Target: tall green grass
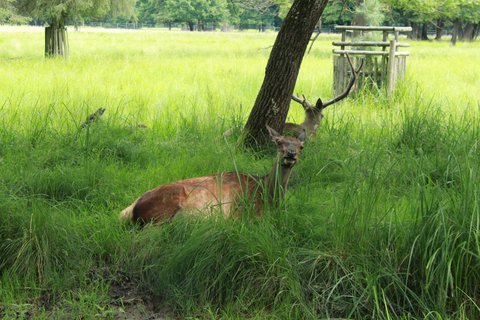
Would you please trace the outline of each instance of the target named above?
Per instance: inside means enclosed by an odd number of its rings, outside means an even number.
[[[243,124],[260,85],[273,34],[194,34],[177,32],[141,31],[129,33],[70,33],[72,56],[66,61],[59,59],[43,60],[41,33],[13,33],[0,35],[0,295],[0,318],[116,318],[130,303],[111,294],[118,282],[137,287],[136,294],[152,300],[159,313],[167,305],[169,317],[238,318],[474,319],[480,317],[479,151],[480,131],[478,67],[472,62],[479,58],[478,44],[462,44],[454,49],[446,43],[413,43],[406,79],[391,98],[382,93],[365,92],[328,110],[318,136],[308,142],[294,171],[284,207],[268,210],[261,216],[227,220],[219,217],[196,219],[180,218],[164,226],[141,228],[119,224],[116,214],[143,192],[162,183],[224,171],[238,170],[263,175],[272,163],[271,153],[256,154],[236,148],[235,136],[224,140],[222,131]],[[305,60],[296,89],[310,98],[331,96],[331,36],[324,36]],[[104,117],[84,130],[80,127],[86,116],[100,107],[107,108]],[[301,108],[292,105],[290,120],[301,121]]]

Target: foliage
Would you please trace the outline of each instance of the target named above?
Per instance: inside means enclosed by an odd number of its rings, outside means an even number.
[[[0,0],[0,23],[17,24],[22,24],[28,22],[29,19],[25,17],[18,15],[14,3],[15,0]]]
[[[373,26],[379,26],[384,22],[385,18],[384,14],[385,8],[379,0],[364,0],[360,5],[355,8],[355,15],[359,15],[363,17],[362,20],[366,22],[366,25]]]
[[[16,0],[16,7],[23,13],[37,19],[42,19],[47,21],[52,24],[63,25],[69,19],[76,21],[80,20],[85,17],[103,17],[109,14],[115,15],[118,14],[130,14],[136,0],[49,0]]]
[[[352,14],[354,10],[355,6],[355,2],[352,0],[344,1],[346,0],[334,0],[329,2],[324,11],[322,15],[322,19],[323,23],[331,25],[338,24],[350,24],[352,20]]]
[[[190,24],[197,23],[201,26],[202,23],[207,22],[218,23],[226,20],[228,16],[227,0],[165,0],[165,6],[166,10],[174,21],[185,22]]]

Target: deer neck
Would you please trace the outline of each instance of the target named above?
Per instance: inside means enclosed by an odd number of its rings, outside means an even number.
[[[269,174],[266,176],[264,178],[268,199],[270,203],[275,203],[279,200],[283,198],[287,188],[288,182],[293,166],[285,166],[281,164],[281,157],[277,157],[277,158]]]
[[[306,130],[308,134],[314,134],[318,128],[320,122],[322,118],[322,117],[321,113],[317,114],[312,114],[308,113],[310,114],[306,114],[305,118],[302,124],[300,125]]]

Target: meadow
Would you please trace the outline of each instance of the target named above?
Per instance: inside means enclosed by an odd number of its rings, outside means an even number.
[[[167,224],[142,229],[118,222],[117,214],[143,192],[162,183],[219,172],[236,170],[264,175],[272,164],[273,153],[239,149],[235,135],[224,139],[221,134],[230,127],[240,128],[246,119],[260,86],[275,33],[193,33],[176,31],[94,32],[69,32],[71,56],[67,59],[43,59],[43,34],[26,29],[0,33],[0,319],[145,319],[149,318],[296,319],[342,318],[357,319],[480,319],[480,43],[460,43],[454,48],[447,42],[412,42],[406,77],[391,98],[382,91],[362,92],[326,110],[318,135],[307,144],[293,173],[285,202],[277,210],[268,210],[260,217],[248,215],[234,220],[213,216],[205,219],[179,218]],[[332,97],[332,42],[337,35],[322,35],[303,63],[296,90],[311,99]],[[103,106],[106,110],[100,120],[82,129],[86,116]],[[300,122],[304,119],[300,106],[292,104],[288,121]]]

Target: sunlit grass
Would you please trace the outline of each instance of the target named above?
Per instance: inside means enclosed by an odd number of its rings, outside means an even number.
[[[33,314],[37,318],[113,318],[120,312],[118,301],[108,290],[122,274],[140,288],[142,292],[181,317],[220,318],[314,318],[329,317],[390,319],[405,318],[477,318],[480,276],[479,199],[480,84],[479,43],[468,43],[450,47],[448,42],[413,42],[407,68],[407,77],[391,99],[382,92],[367,92],[327,109],[317,138],[309,141],[292,176],[285,208],[258,218],[231,220],[213,218],[197,220],[180,219],[162,227],[140,230],[120,225],[115,216],[141,193],[159,184],[236,168],[254,174],[265,174],[271,164],[271,157],[237,149],[235,138],[223,139],[222,131],[245,122],[260,86],[274,33],[197,33],[157,31],[118,32],[69,32],[71,52],[69,59],[44,59],[42,32],[13,32],[0,34],[0,317],[13,318]],[[337,35],[321,36],[304,62],[295,90],[311,98],[329,99],[332,95],[332,42]],[[86,130],[80,127],[86,116],[100,107],[107,108],[104,116]],[[289,120],[302,121],[301,108],[292,104]]]

